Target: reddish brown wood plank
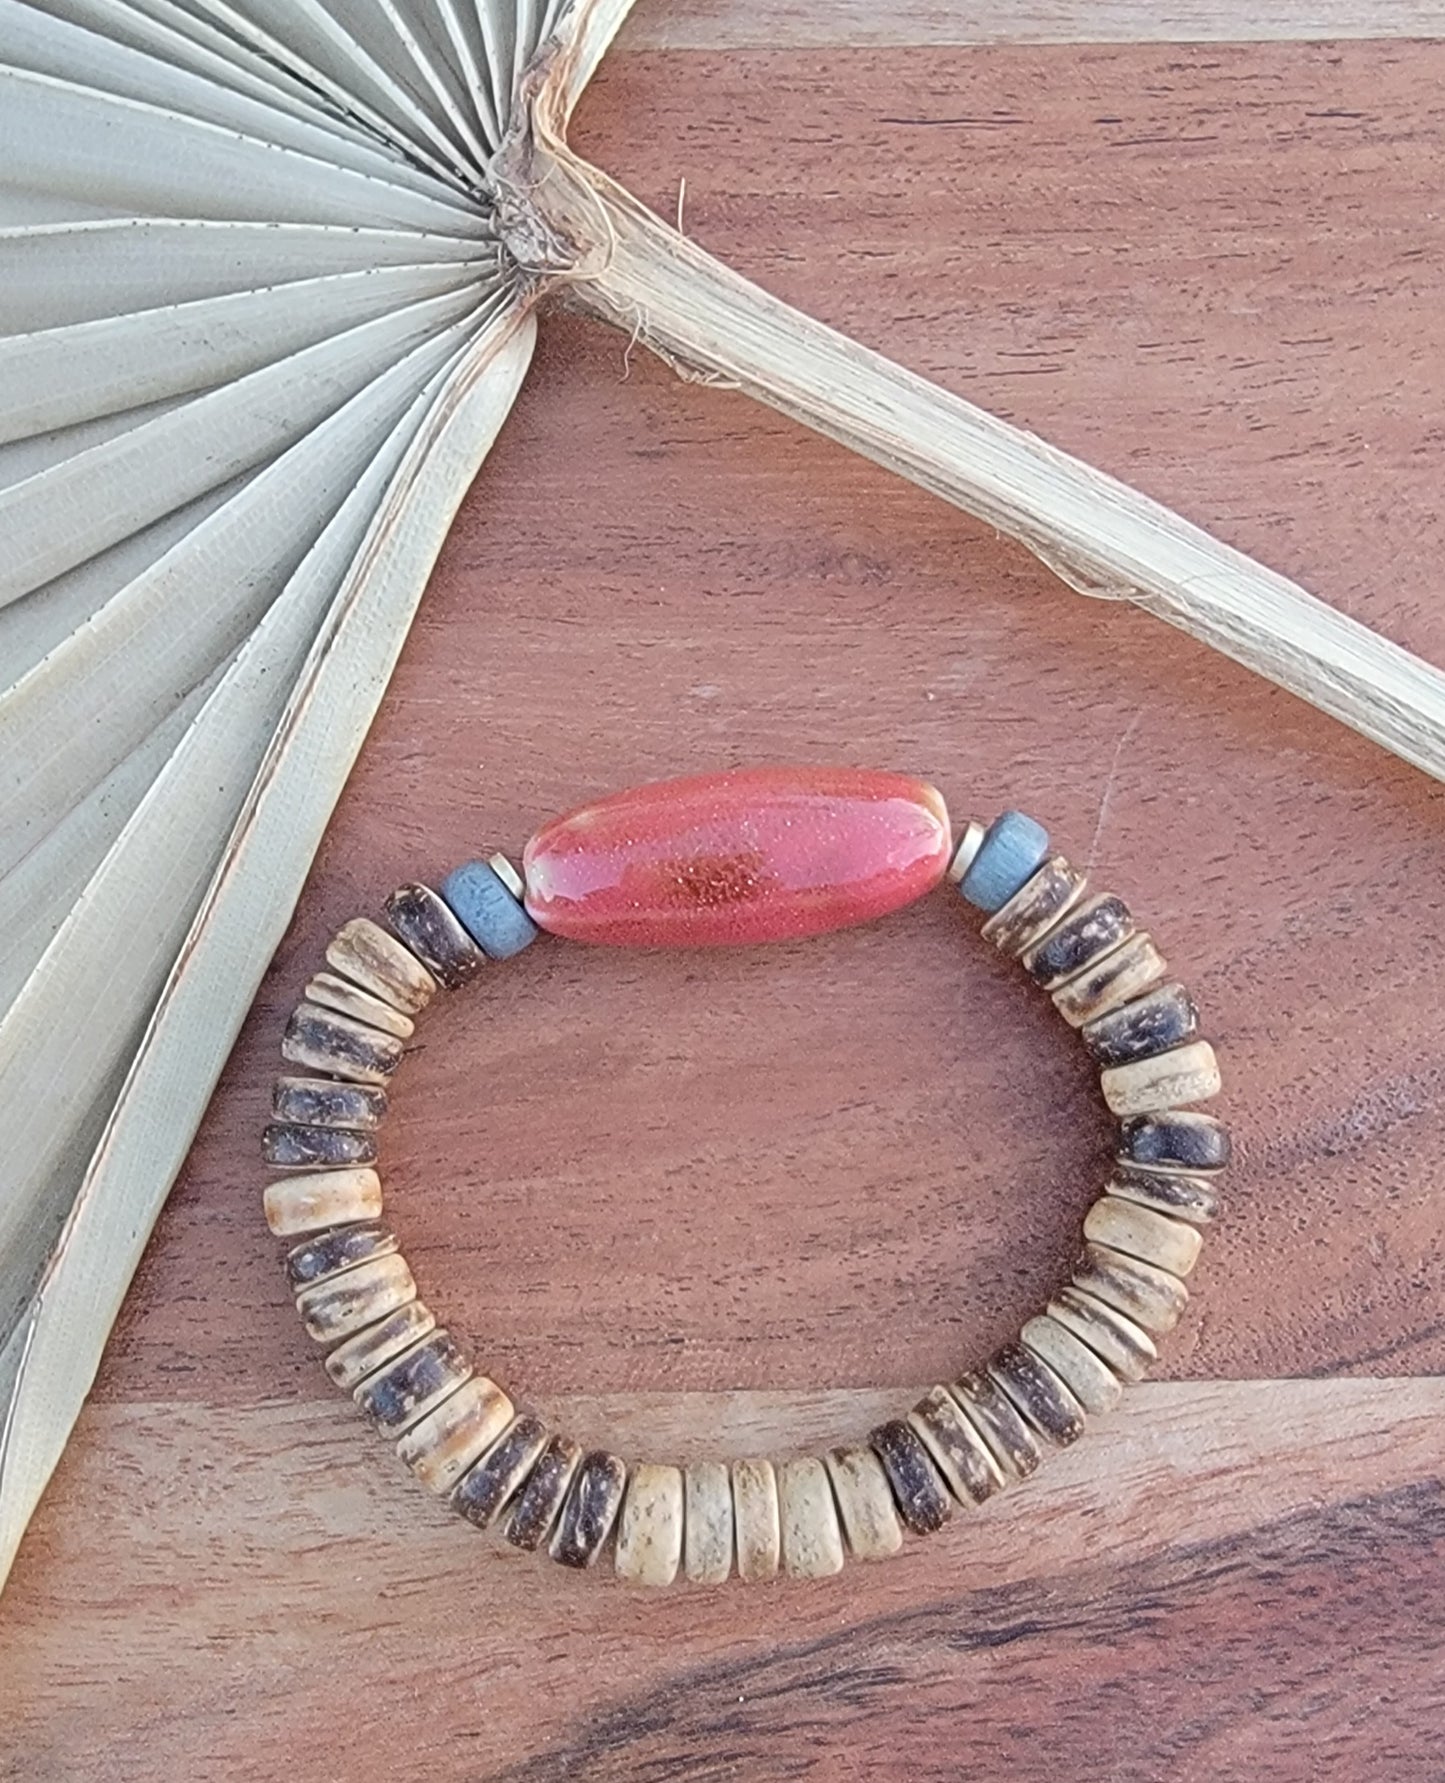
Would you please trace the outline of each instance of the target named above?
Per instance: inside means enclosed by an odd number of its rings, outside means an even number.
[[[957,1777],[964,1761],[1029,1777],[1263,1776],[1422,1777],[1443,1757],[1439,1723],[1445,1642],[1437,1584],[1445,1551],[1437,1456],[1445,1383],[1406,1381],[1145,1385],[1121,1414],[1019,1491],[893,1560],[817,1584],[645,1592],[600,1575],[581,1579],[474,1532],[421,1494],[347,1408],[332,1401],[220,1411],[172,1401],[95,1408],[82,1435],[104,1470],[68,1469],[43,1507],[0,1628],[15,1778],[329,1777],[560,1778]],[[816,1436],[846,1414],[834,1397],[687,1409],[694,1432],[722,1418],[726,1443]],[[681,1418],[642,1396],[555,1407],[574,1428],[601,1419],[626,1447],[686,1434]],[[1368,1707],[1383,1694],[1392,1702],[1388,1726]]]
[[[884,7],[862,0],[671,0],[667,6],[642,4],[631,16],[616,46],[622,54],[633,48],[708,49],[971,44],[1291,41],[1440,36],[1445,33],[1445,10],[1437,0],[1173,0],[1160,7],[1137,0],[972,0],[964,7],[947,0],[892,0]]]

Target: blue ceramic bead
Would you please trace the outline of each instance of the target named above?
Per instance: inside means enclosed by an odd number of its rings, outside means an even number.
[[[535,940],[538,931],[519,901],[490,864],[482,861],[470,861],[451,871],[441,883],[440,892],[447,905],[485,954],[495,960],[510,958]]]
[[[1048,831],[1024,813],[1010,810],[1000,815],[991,825],[960,886],[962,897],[983,911],[992,913],[1003,907],[1049,857]]]

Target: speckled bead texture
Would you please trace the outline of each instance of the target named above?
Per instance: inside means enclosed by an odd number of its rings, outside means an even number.
[[[411,881],[386,900],[383,925],[359,916],[338,931],[288,1023],[262,1158],[276,1174],[263,1193],[266,1222],[288,1245],[285,1270],[305,1330],[325,1351],[326,1373],[355,1400],[416,1480],[476,1527],[492,1529],[514,1548],[582,1572],[604,1560],[629,1585],[683,1589],[728,1581],[821,1580],[853,1560],[881,1560],[1014,1492],[1118,1403],[1157,1358],[1156,1341],[1180,1320],[1231,1153],[1224,1125],[1195,1106],[1218,1093],[1219,1068],[1194,1001],[1120,896],[1091,889],[1037,821],[1012,810],[990,824],[966,823],[935,883],[982,916],[982,933],[1057,1009],[1099,1071],[1102,1099],[1118,1121],[1114,1162],[1083,1223],[1078,1262],[1046,1306],[1022,1321],[1017,1337],[869,1432],[857,1431],[824,1453],[691,1462],[628,1460],[555,1431],[479,1370],[428,1308],[383,1214],[378,1156],[390,1082],[433,995],[462,988],[523,951],[543,932],[527,909],[528,886],[502,855],[462,864],[432,887]]]

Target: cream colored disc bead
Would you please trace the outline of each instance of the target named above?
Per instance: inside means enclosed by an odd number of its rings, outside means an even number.
[[[263,1193],[263,1208],[269,1229],[277,1236],[288,1237],[378,1218],[382,1209],[381,1181],[376,1171],[368,1166],[297,1175],[270,1182]]]
[[[1088,1413],[1098,1415],[1115,1409],[1124,1389],[1117,1375],[1076,1335],[1052,1317],[1041,1315],[1029,1320],[1022,1329],[1021,1340],[1026,1347],[1054,1370]]]
[[[781,1464],[777,1473],[783,1567],[790,1576],[801,1578],[822,1578],[838,1572],[844,1565],[843,1537],[827,1469],[822,1461],[812,1456],[789,1459]]]
[[[1139,1381],[1157,1359],[1157,1348],[1148,1332],[1132,1319],[1092,1294],[1074,1286],[1061,1289],[1047,1309],[1049,1316],[1077,1337],[1124,1381]]]
[[[1164,1269],[1181,1278],[1189,1276],[1202,1249],[1202,1234],[1193,1226],[1134,1202],[1105,1195],[1091,1207],[1083,1225],[1086,1239]]]
[[[897,1552],[903,1545],[903,1529],[894,1504],[892,1491],[881,1463],[870,1447],[834,1448],[825,1458],[848,1548],[857,1558],[867,1560],[885,1558]]]
[[[383,999],[375,996],[336,974],[322,972],[313,976],[306,984],[304,994],[311,1003],[331,1009],[400,1039],[411,1038],[416,1026],[411,1018]]]
[[[481,1458],[513,1420],[515,1408],[505,1392],[485,1376],[474,1376],[406,1432],[397,1443],[398,1456],[420,1481],[436,1494],[446,1496],[474,1463]]]
[[[1188,1303],[1188,1291],[1183,1281],[1172,1273],[1112,1249],[1089,1242],[1074,1270],[1073,1284],[1115,1308],[1151,1334],[1164,1334],[1174,1328]]]
[[[684,1571],[689,1582],[712,1584],[726,1582],[732,1571],[734,1551],[732,1487],[727,1466],[719,1462],[702,1462],[686,1468],[684,1479]]]
[[[428,1006],[439,987],[436,980],[409,949],[377,924],[364,917],[347,922],[326,948],[326,960],[333,970],[412,1017]]]
[[[771,1462],[764,1459],[745,1459],[733,1463],[731,1468],[738,1577],[750,1582],[763,1582],[774,1578],[778,1572],[781,1550],[781,1526],[776,1472]]]
[[[1168,1052],[1104,1070],[1099,1077],[1104,1096],[1111,1111],[1120,1118],[1175,1109],[1210,1099],[1219,1093],[1221,1080],[1213,1047],[1206,1041],[1197,1041]]]
[[[676,1466],[638,1463],[631,1470],[619,1518],[614,1562],[616,1574],[639,1584],[662,1587],[672,1584],[682,1560],[685,1506],[683,1472]]]

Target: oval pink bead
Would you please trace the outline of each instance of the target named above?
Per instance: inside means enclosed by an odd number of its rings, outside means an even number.
[[[527,912],[540,927],[566,938],[614,945],[691,946],[753,943],[812,935],[871,920],[918,899],[944,877],[950,852],[949,821],[941,794],[922,781],[889,773],[851,769],[772,767],[658,782],[609,797],[548,822],[528,843],[524,855]]]

